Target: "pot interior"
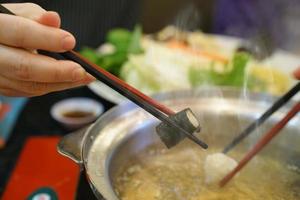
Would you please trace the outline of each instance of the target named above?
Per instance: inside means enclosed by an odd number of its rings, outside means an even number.
[[[176,98],[165,97],[164,102],[176,110],[180,110],[186,107],[191,107],[199,119],[202,125],[202,131],[198,136],[210,146],[208,151],[202,149],[187,139],[177,146],[169,150],[164,147],[155,132],[155,126],[159,123],[156,119],[133,106],[126,110],[124,105],[112,111],[97,123],[93,131],[88,134],[97,136],[92,141],[91,147],[85,150],[88,158],[85,162],[92,185],[96,188],[97,195],[101,194],[106,200],[119,199],[126,183],[126,178],[134,177],[135,167],[141,168],[149,166],[153,168],[152,174],[141,174],[138,185],[142,181],[148,182],[153,176],[158,175],[164,170],[173,171],[166,167],[156,168],[153,162],[164,162],[164,166],[177,166],[181,169],[164,177],[164,181],[159,183],[160,191],[174,190],[162,198],[153,193],[158,190],[156,186],[136,187],[135,193],[139,192],[148,195],[146,199],[188,199],[197,200],[187,195],[188,190],[196,191],[204,185],[199,172],[202,165],[198,163],[197,169],[194,174],[185,175],[184,166],[188,172],[193,170],[188,164],[202,162],[209,153],[218,152],[250,123],[269,107],[271,100],[257,96],[250,97],[246,100],[240,100],[239,95],[222,95],[222,99],[213,95],[199,97],[198,94],[176,96]],[[249,167],[244,169],[236,179],[240,178],[248,170],[250,174],[268,178],[247,179],[245,187],[257,185],[266,190],[268,183],[263,181],[281,180],[287,184],[282,186],[283,194],[292,194],[295,200],[300,198],[300,133],[299,126],[299,114],[259,155],[260,159],[251,161]],[[286,113],[288,106],[276,114],[228,154],[238,161],[248,149],[249,150],[258,139],[265,132]],[[268,172],[267,164],[271,169],[273,162],[280,165],[277,171]],[[184,180],[188,175],[196,178],[186,180],[190,184],[184,185]],[[185,187],[184,192],[177,188],[175,185]],[[289,195],[284,198],[280,197],[277,199],[291,199]],[[230,198],[239,198],[231,195],[224,193]],[[259,196],[268,200],[268,196]],[[176,189],[178,194],[174,196],[169,196],[176,193]],[[221,197],[211,198],[206,199],[217,199]],[[161,161],[159,157],[165,157]],[[265,193],[273,192],[271,190]]]

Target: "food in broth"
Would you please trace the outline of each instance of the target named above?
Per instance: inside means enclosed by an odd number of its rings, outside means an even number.
[[[230,172],[237,166],[237,162],[232,158],[222,153],[215,153],[207,156],[205,160],[204,165],[205,183],[208,184],[215,184],[219,182],[222,178]]]
[[[254,159],[235,177],[223,188],[219,188],[217,184],[205,184],[205,158],[210,154],[214,152],[221,152],[217,149],[206,151],[199,151],[199,149],[191,147],[180,148],[181,147],[168,150],[153,148],[149,148],[139,155],[131,159],[128,166],[119,169],[117,179],[115,182],[115,190],[121,200],[263,200],[300,200],[300,174],[298,170],[293,170],[285,163],[281,163],[268,157],[258,156]],[[231,152],[230,156],[234,158],[240,158],[241,154],[237,152]],[[230,161],[231,168],[234,164]]]

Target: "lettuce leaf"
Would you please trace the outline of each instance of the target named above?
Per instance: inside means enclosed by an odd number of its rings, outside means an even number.
[[[124,51],[126,52],[130,43],[131,37],[132,37],[132,33],[129,31],[125,29],[117,28],[118,29],[113,29],[107,33],[106,42],[111,44],[115,46],[117,52],[118,51]]]
[[[103,68],[108,71],[118,76],[120,75],[120,71],[123,64],[127,61],[130,54],[139,54],[143,52],[143,50],[140,43],[142,35],[142,29],[140,25],[136,25],[132,33],[128,30],[120,28],[114,29],[108,32],[106,38],[106,43],[112,44],[115,48],[114,52],[110,54],[102,54],[97,52],[93,49],[85,47],[80,52],[81,54],[92,62]]]
[[[247,53],[242,52],[238,52],[237,54],[236,52],[232,60],[232,70],[227,74],[225,74],[224,83],[223,81],[222,85],[233,86],[243,86],[245,80],[246,70],[247,63],[248,63],[250,59],[250,55]]]
[[[142,35],[142,29],[140,25],[136,25],[132,33],[129,43],[128,48],[127,50],[128,54],[138,54],[143,53],[143,50],[140,43]]]
[[[221,73],[215,71],[214,69],[214,65],[213,61],[212,64],[208,70],[207,70],[192,68],[189,71],[189,80],[192,86],[197,86],[205,84],[212,85],[219,85],[240,87],[243,86],[244,80],[245,80],[246,68],[247,64],[250,59],[250,55],[246,53],[242,52],[239,52],[235,53],[230,63],[229,64],[231,69],[227,72]]]

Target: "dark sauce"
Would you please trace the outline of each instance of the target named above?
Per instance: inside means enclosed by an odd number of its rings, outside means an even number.
[[[63,116],[69,118],[83,118],[91,116],[95,115],[94,114],[93,112],[80,111],[76,111],[77,110],[73,111],[68,111],[63,113]]]

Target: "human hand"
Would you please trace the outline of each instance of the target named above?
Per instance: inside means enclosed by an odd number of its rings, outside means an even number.
[[[30,3],[22,4],[1,4],[16,14],[18,16],[13,16],[0,13],[0,94],[8,96],[33,96],[42,95],[50,92],[57,91],[80,86],[91,82],[95,79],[90,75],[77,63],[70,61],[64,61],[37,54],[35,50],[44,50],[54,52],[63,52],[73,49],[75,45],[75,38],[69,32],[60,29],[60,18],[58,14],[54,12],[50,12],[46,11],[37,5]]]
[[[300,67],[294,72],[294,76],[298,79],[300,80]]]

